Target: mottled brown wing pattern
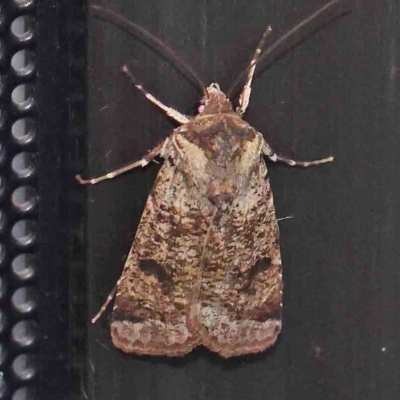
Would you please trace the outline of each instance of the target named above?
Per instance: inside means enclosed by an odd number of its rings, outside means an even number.
[[[281,326],[282,275],[278,240],[279,234],[269,182],[265,180],[266,168],[264,161],[260,160],[256,166],[247,192],[236,199],[231,206],[224,210],[214,207],[187,184],[184,174],[174,164],[173,159],[168,159],[162,167],[148,200],[132,247],[124,268],[114,306],[111,330],[114,344],[124,351],[142,354],[178,356],[189,352],[196,346],[202,344],[225,357],[261,351],[275,342]]]
[[[202,341],[205,346],[225,357],[235,356],[250,353],[260,352],[274,343],[281,329],[282,285],[281,260],[279,245],[279,231],[274,209],[272,193],[269,182],[265,177],[267,172],[264,160],[260,160],[252,176],[248,191],[235,199],[232,205],[224,211],[219,209],[213,220],[213,225],[205,248],[202,269],[201,287],[197,311],[202,328]]]
[[[182,355],[192,350],[200,341],[199,333],[190,328],[190,321],[187,317],[194,284],[199,278],[200,255],[207,230],[211,220],[212,210],[209,204],[200,201],[186,183],[181,170],[174,165],[173,159],[167,159],[161,168],[152,191],[147,201],[135,239],[124,268],[114,305],[111,328],[113,341],[116,346],[126,352],[155,355]]]

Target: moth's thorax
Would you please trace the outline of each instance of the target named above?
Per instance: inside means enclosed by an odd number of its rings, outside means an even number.
[[[218,83],[213,83],[207,87],[205,95],[201,100],[201,104],[198,110],[199,114],[204,115],[211,114],[230,113],[234,113],[234,111],[231,103],[227,97],[220,89]]]
[[[222,114],[206,116],[200,114],[191,121],[174,132],[172,136],[172,141],[181,162],[181,168],[187,177],[199,190],[203,190],[205,195],[213,204],[223,207],[231,203],[240,193],[245,191],[251,174],[260,159],[263,138],[258,132],[236,114]]]
[[[258,139],[259,135],[257,131],[235,114],[222,114],[206,116],[200,114],[181,130],[180,134],[188,141],[196,146],[207,158],[211,162],[226,167],[229,162],[238,157],[245,152],[248,144]]]

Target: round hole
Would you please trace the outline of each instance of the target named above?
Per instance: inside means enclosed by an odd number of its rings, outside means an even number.
[[[20,212],[28,212],[33,210],[37,204],[37,197],[36,190],[29,186],[23,186],[18,188],[12,193],[12,197],[11,199],[12,203],[16,209]]]
[[[11,27],[11,31],[15,38],[20,42],[25,42],[31,40],[33,36],[34,21],[32,17],[28,15],[23,15],[18,17],[12,22]]]
[[[34,85],[30,84],[21,84],[14,88],[11,94],[12,101],[14,105],[18,111],[24,112],[28,111],[33,108],[34,104],[34,97],[35,89]]]
[[[24,281],[28,280],[33,278],[35,274],[35,270],[34,257],[32,254],[28,254],[24,253],[17,256],[12,262],[12,272],[19,280]]]
[[[19,388],[19,389],[15,391],[12,397],[12,400],[34,400],[35,398],[34,394],[32,393],[31,389],[24,387],[23,388]]]
[[[35,56],[34,53],[28,50],[21,50],[14,54],[11,60],[11,65],[14,71],[17,76],[22,77],[28,76],[32,74],[35,66],[34,61]]]
[[[34,165],[34,157],[32,153],[25,152],[21,152],[14,156],[11,166],[14,173],[20,178],[27,178],[33,175],[35,170]]]
[[[23,347],[27,347],[32,346],[35,342],[37,338],[37,325],[35,321],[26,321],[22,320],[15,324],[12,329],[11,334],[12,339],[18,346]]]
[[[30,144],[34,140],[36,133],[36,124],[34,119],[30,118],[21,118],[14,122],[11,130],[13,139],[15,140],[17,144],[22,145]]]
[[[29,287],[22,287],[14,291],[11,300],[12,304],[15,309],[19,312],[24,314],[31,313],[36,307],[36,293],[33,288]]]
[[[13,225],[11,232],[12,236],[16,242],[19,246],[24,247],[29,246],[33,244],[36,238],[36,222],[32,220],[20,220]]]
[[[23,380],[24,381],[32,379],[35,375],[36,373],[36,369],[33,362],[32,358],[28,355],[24,354],[19,354],[14,360],[12,364],[12,369],[15,375],[19,380]]]
[[[35,1],[36,0],[14,0],[14,4],[21,10],[21,9],[25,9],[29,8],[34,5]]]

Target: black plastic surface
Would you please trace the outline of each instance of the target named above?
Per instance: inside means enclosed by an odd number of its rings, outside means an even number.
[[[126,62],[145,87],[164,102],[189,115],[197,111],[199,92],[161,56],[111,25],[86,15],[86,3],[76,0],[4,0],[0,9],[0,399],[221,399],[317,400],[322,399],[390,400],[399,398],[400,340],[399,249],[399,144],[399,32],[400,6],[397,0],[348,0],[352,12],[330,24],[285,53],[256,79],[246,120],[263,133],[271,146],[278,152],[300,160],[335,155],[335,163],[305,170],[268,163],[278,217],[295,216],[280,223],[285,285],[283,333],[275,346],[265,353],[226,361],[201,348],[181,359],[154,358],[123,354],[112,346],[108,326],[109,310],[94,327],[90,322],[119,277],[142,212],[159,167],[154,164],[91,188],[79,187],[72,176],[79,171],[90,177],[104,174],[142,156],[176,126],[131,86],[119,69]],[[206,83],[217,82],[226,90],[248,62],[266,24],[273,25],[272,41],[323,4],[321,0],[254,1],[108,0],[101,3],[146,28],[166,42],[194,67]],[[26,32],[13,25],[19,16],[25,17]],[[19,68],[17,52],[24,51],[25,66]]]
[[[200,348],[183,359],[174,360],[126,355],[113,348],[110,340],[107,315],[88,330],[89,398],[104,399],[287,399],[395,399],[400,392],[396,371],[399,367],[399,254],[395,238],[399,235],[398,200],[399,181],[397,167],[399,143],[398,36],[400,9],[397,1],[349,1],[352,12],[317,32],[272,65],[254,83],[251,104],[245,119],[262,132],[274,150],[298,159],[313,159],[333,154],[336,158],[333,164],[307,169],[299,169],[269,164],[278,217],[295,216],[280,223],[285,285],[283,334],[272,350],[259,355],[226,361]],[[120,65],[127,63],[144,86],[163,101],[188,115],[195,112],[199,99],[197,91],[161,57],[144,45],[105,22],[89,19],[89,97],[88,176],[101,175],[140,157],[176,126],[133,88],[120,71]],[[143,2],[109,1],[100,3],[142,25],[167,42],[192,64],[207,83],[217,81],[225,90],[248,62],[265,26],[271,23],[275,38],[322,5],[323,1],[212,1],[149,1]],[[87,240],[89,315],[95,315],[119,276],[159,166],[153,165],[88,189]]]

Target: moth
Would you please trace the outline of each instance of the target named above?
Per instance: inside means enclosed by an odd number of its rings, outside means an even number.
[[[106,175],[86,180],[77,175],[80,184],[95,184],[139,167],[145,167],[158,156],[164,160],[144,209],[143,214],[121,276],[112,292],[92,322],[95,322],[115,296],[111,322],[111,334],[114,345],[125,352],[150,355],[183,356],[201,344],[225,358],[263,351],[275,343],[282,327],[282,266],[279,242],[279,231],[265,158],[293,166],[309,167],[334,161],[332,156],[314,161],[296,161],[276,154],[264,139],[263,135],[242,118],[249,104],[252,82],[256,66],[276,46],[279,41],[262,54],[263,47],[271,28],[267,27],[249,65],[238,79],[245,81],[236,109],[216,82],[202,88],[203,94],[196,116],[187,116],[161,102],[136,82],[128,67],[124,66],[123,70],[147,99],[161,109],[179,125],[172,133],[141,159]],[[91,9],[99,16],[138,33],[137,26],[108,10],[95,6]],[[286,34],[280,41],[285,40],[339,2],[334,0],[324,6]],[[140,27],[140,33],[158,41]]]

